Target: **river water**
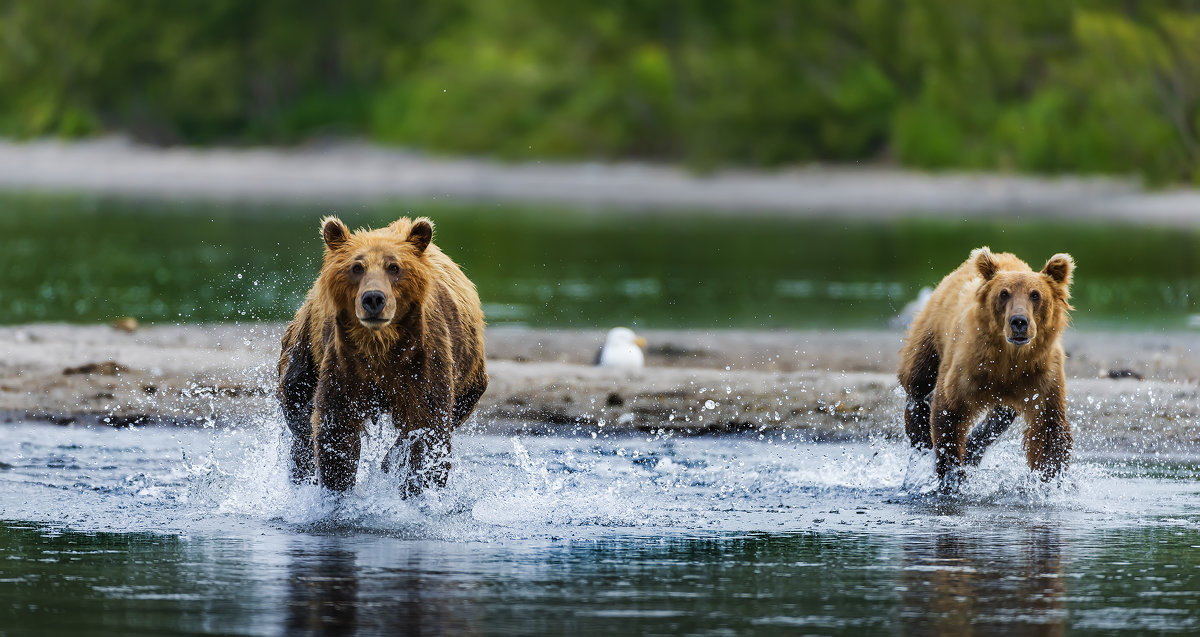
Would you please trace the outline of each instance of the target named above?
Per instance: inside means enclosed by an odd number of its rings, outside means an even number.
[[[436,243],[462,265],[479,289],[489,323],[558,327],[749,328],[806,327],[810,328],[883,327],[926,286],[933,286],[980,245],[1016,253],[1038,268],[1055,252],[1071,252],[1078,266],[1072,291],[1075,325],[1112,329],[1186,328],[1200,319],[1200,230],[1108,223],[1052,223],[1033,215],[972,220],[907,218],[878,222],[679,212],[652,214],[636,211],[586,211],[527,206],[461,205],[407,202],[333,208],[294,204],[253,208],[242,204],[197,204],[68,197],[0,195],[0,235],[9,238],[0,252],[0,325],[44,321],[103,322],[130,315],[147,324],[289,320],[318,272],[322,249],[316,226],[323,214],[339,213],[349,225],[380,227],[403,215],[428,215],[436,222]],[[45,257],[69,253],[70,259]]]
[[[454,474],[448,487],[405,502],[396,496],[395,477],[376,469],[384,451],[379,433],[368,435],[357,487],[341,497],[286,481],[282,426],[268,422],[227,429],[171,428],[110,429],[18,423],[0,429],[0,634],[105,635],[414,633],[419,634],[808,634],[1123,633],[1200,632],[1200,471],[1175,458],[1131,461],[1118,454],[1078,458],[1062,482],[1046,486],[1027,472],[1015,437],[1003,439],[954,497],[931,495],[932,460],[892,441],[834,446],[775,436],[674,437],[594,435],[513,437],[464,432],[455,437]]]

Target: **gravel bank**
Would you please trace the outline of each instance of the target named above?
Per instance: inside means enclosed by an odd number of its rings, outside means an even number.
[[[894,374],[901,334],[894,331],[649,331],[648,368],[633,374],[598,369],[587,364],[603,337],[600,331],[537,330],[500,327],[488,331],[490,385],[470,426],[481,430],[543,432],[657,431],[661,429],[696,434],[742,431],[782,431],[812,439],[833,441],[902,437],[902,399]],[[44,420],[62,424],[280,426],[272,395],[281,324],[150,327],[128,334],[106,326],[40,324],[0,328],[0,415],[9,420]],[[1196,333],[1099,333],[1075,331],[1067,334],[1070,409],[1078,448],[1090,451],[1192,453],[1200,450],[1200,360],[1195,355],[1200,339]]]
[[[503,163],[481,159],[441,158],[356,143],[322,144],[290,149],[268,148],[229,149],[159,148],[136,145],[117,137],[83,142],[40,141],[20,143],[0,140],[0,189],[66,192],[178,199],[329,202],[343,204],[401,198],[458,201],[536,203],[667,211],[676,210],[876,218],[921,214],[961,217],[995,216],[1117,220],[1193,227],[1200,224],[1200,191],[1188,189],[1159,192],[1144,192],[1135,180],[1104,178],[1043,178],[961,173],[933,174],[885,168],[815,167],[767,172],[727,170],[701,177],[669,166],[629,163]]]

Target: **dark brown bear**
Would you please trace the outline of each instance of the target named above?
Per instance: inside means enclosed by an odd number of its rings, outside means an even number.
[[[993,253],[985,247],[973,251],[967,261],[943,279],[911,326],[901,356],[899,379],[908,397],[904,419],[911,444],[935,449],[937,472],[944,484],[957,481],[962,464],[978,464],[987,446],[1006,430],[1018,413],[1027,423],[1024,441],[1029,467],[1048,479],[1066,469],[1073,440],[1067,418],[1063,347],[1059,341],[1068,324],[1070,285],[1075,262],[1067,254],[1052,255],[1040,272],[1035,272],[1023,261],[1009,253]],[[984,422],[967,436],[975,417],[990,409]]]
[[[433,224],[426,218],[402,218],[384,228],[351,233],[338,218],[326,217],[320,225],[325,247],[322,271],[283,336],[278,394],[292,437],[292,480],[302,483],[316,475],[327,488],[342,492],[354,485],[365,422],[388,414],[399,433],[384,466],[406,461],[409,471],[403,494],[412,495],[432,485],[444,486],[448,477],[451,432],[469,416],[487,385],[484,349],[484,318],[476,288],[456,264],[432,243]]]

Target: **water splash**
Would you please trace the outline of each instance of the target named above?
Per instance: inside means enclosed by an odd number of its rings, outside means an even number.
[[[857,528],[910,524],[912,513],[932,501],[957,508],[959,521],[1021,515],[1134,516],[1147,512],[1145,504],[1127,492],[1126,484],[1137,476],[1120,477],[1102,463],[1079,461],[1058,481],[1045,482],[1028,469],[1018,441],[999,443],[968,476],[956,494],[931,498],[937,483],[932,454],[887,439],[848,445],[816,444],[784,438],[633,436],[516,437],[457,435],[452,460],[455,468],[448,486],[405,501],[398,496],[400,476],[380,469],[390,439],[385,424],[365,438],[357,486],[339,497],[313,485],[292,485],[287,478],[287,439],[281,428],[232,430],[215,435],[208,455],[190,463],[189,494],[195,505],[206,503],[222,513],[322,530],[355,530],[407,537],[486,540],[501,537],[658,532],[796,530],[845,524]]]
[[[807,531],[821,529],[893,533],[926,532],[939,525],[985,525],[1014,520],[1041,519],[1091,528],[1130,525],[1151,517],[1191,520],[1200,500],[1200,483],[1189,465],[1078,458],[1060,481],[1045,483],[1027,468],[1017,436],[995,445],[954,496],[929,497],[935,478],[931,453],[910,451],[906,443],[883,439],[851,444],[819,444],[781,436],[678,437],[670,435],[599,435],[514,437],[461,433],[455,436],[450,484],[407,500],[399,497],[401,476],[381,470],[391,436],[385,423],[365,436],[357,486],[339,496],[314,485],[293,485],[288,477],[288,437],[277,416],[236,428],[144,428],[128,430],[14,424],[0,431],[0,453],[7,463],[0,476],[10,494],[4,502],[8,519],[67,521],[78,526],[185,529],[199,525],[248,524],[326,532],[370,533],[409,538],[488,541],[503,538],[526,538]]]

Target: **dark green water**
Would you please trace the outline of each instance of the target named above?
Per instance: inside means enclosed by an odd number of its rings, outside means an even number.
[[[68,531],[42,525],[3,523],[0,534],[0,616],[5,634],[83,635],[296,634],[691,634],[1027,634],[1188,634],[1200,629],[1200,556],[1195,529],[1129,528],[1081,534],[1063,533],[1050,524],[993,530],[950,530],[896,538],[852,532],[759,533],[705,537],[618,537],[453,544],[362,535],[302,535],[273,530],[235,537]]]
[[[538,208],[402,203],[334,210],[301,205],[272,207],[226,204],[180,204],[8,195],[0,200],[0,322],[62,321],[91,323],[131,315],[145,322],[209,322],[239,320],[283,320],[290,317],[316,273],[321,251],[316,225],[320,215],[335,212],[353,226],[380,226],[402,215],[428,215],[436,221],[436,242],[462,265],[478,285],[490,323],[521,323],[540,326],[726,327],[881,327],[925,286],[931,286],[981,244],[1015,253],[1038,266],[1055,251],[1071,252],[1078,264],[1074,296],[1076,324],[1098,327],[1186,327],[1200,291],[1200,232],[1113,224],[1041,222],[1034,218],[963,222],[917,218],[887,223],[685,214],[646,214]]]
[[[1196,633],[1200,628],[1200,479],[1193,463],[1076,458],[1063,486],[1044,485],[1025,469],[1017,440],[1003,442],[971,473],[961,496],[915,498],[907,487],[934,480],[932,457],[914,458],[903,441],[839,445],[753,436],[698,437],[457,435],[452,481],[445,488],[408,501],[397,497],[397,481],[376,469],[387,442],[368,436],[357,486],[341,497],[289,483],[279,422],[229,429],[147,427],[119,429],[12,423],[0,427],[0,635],[302,635],[306,634],[703,635],[1086,634]]]

